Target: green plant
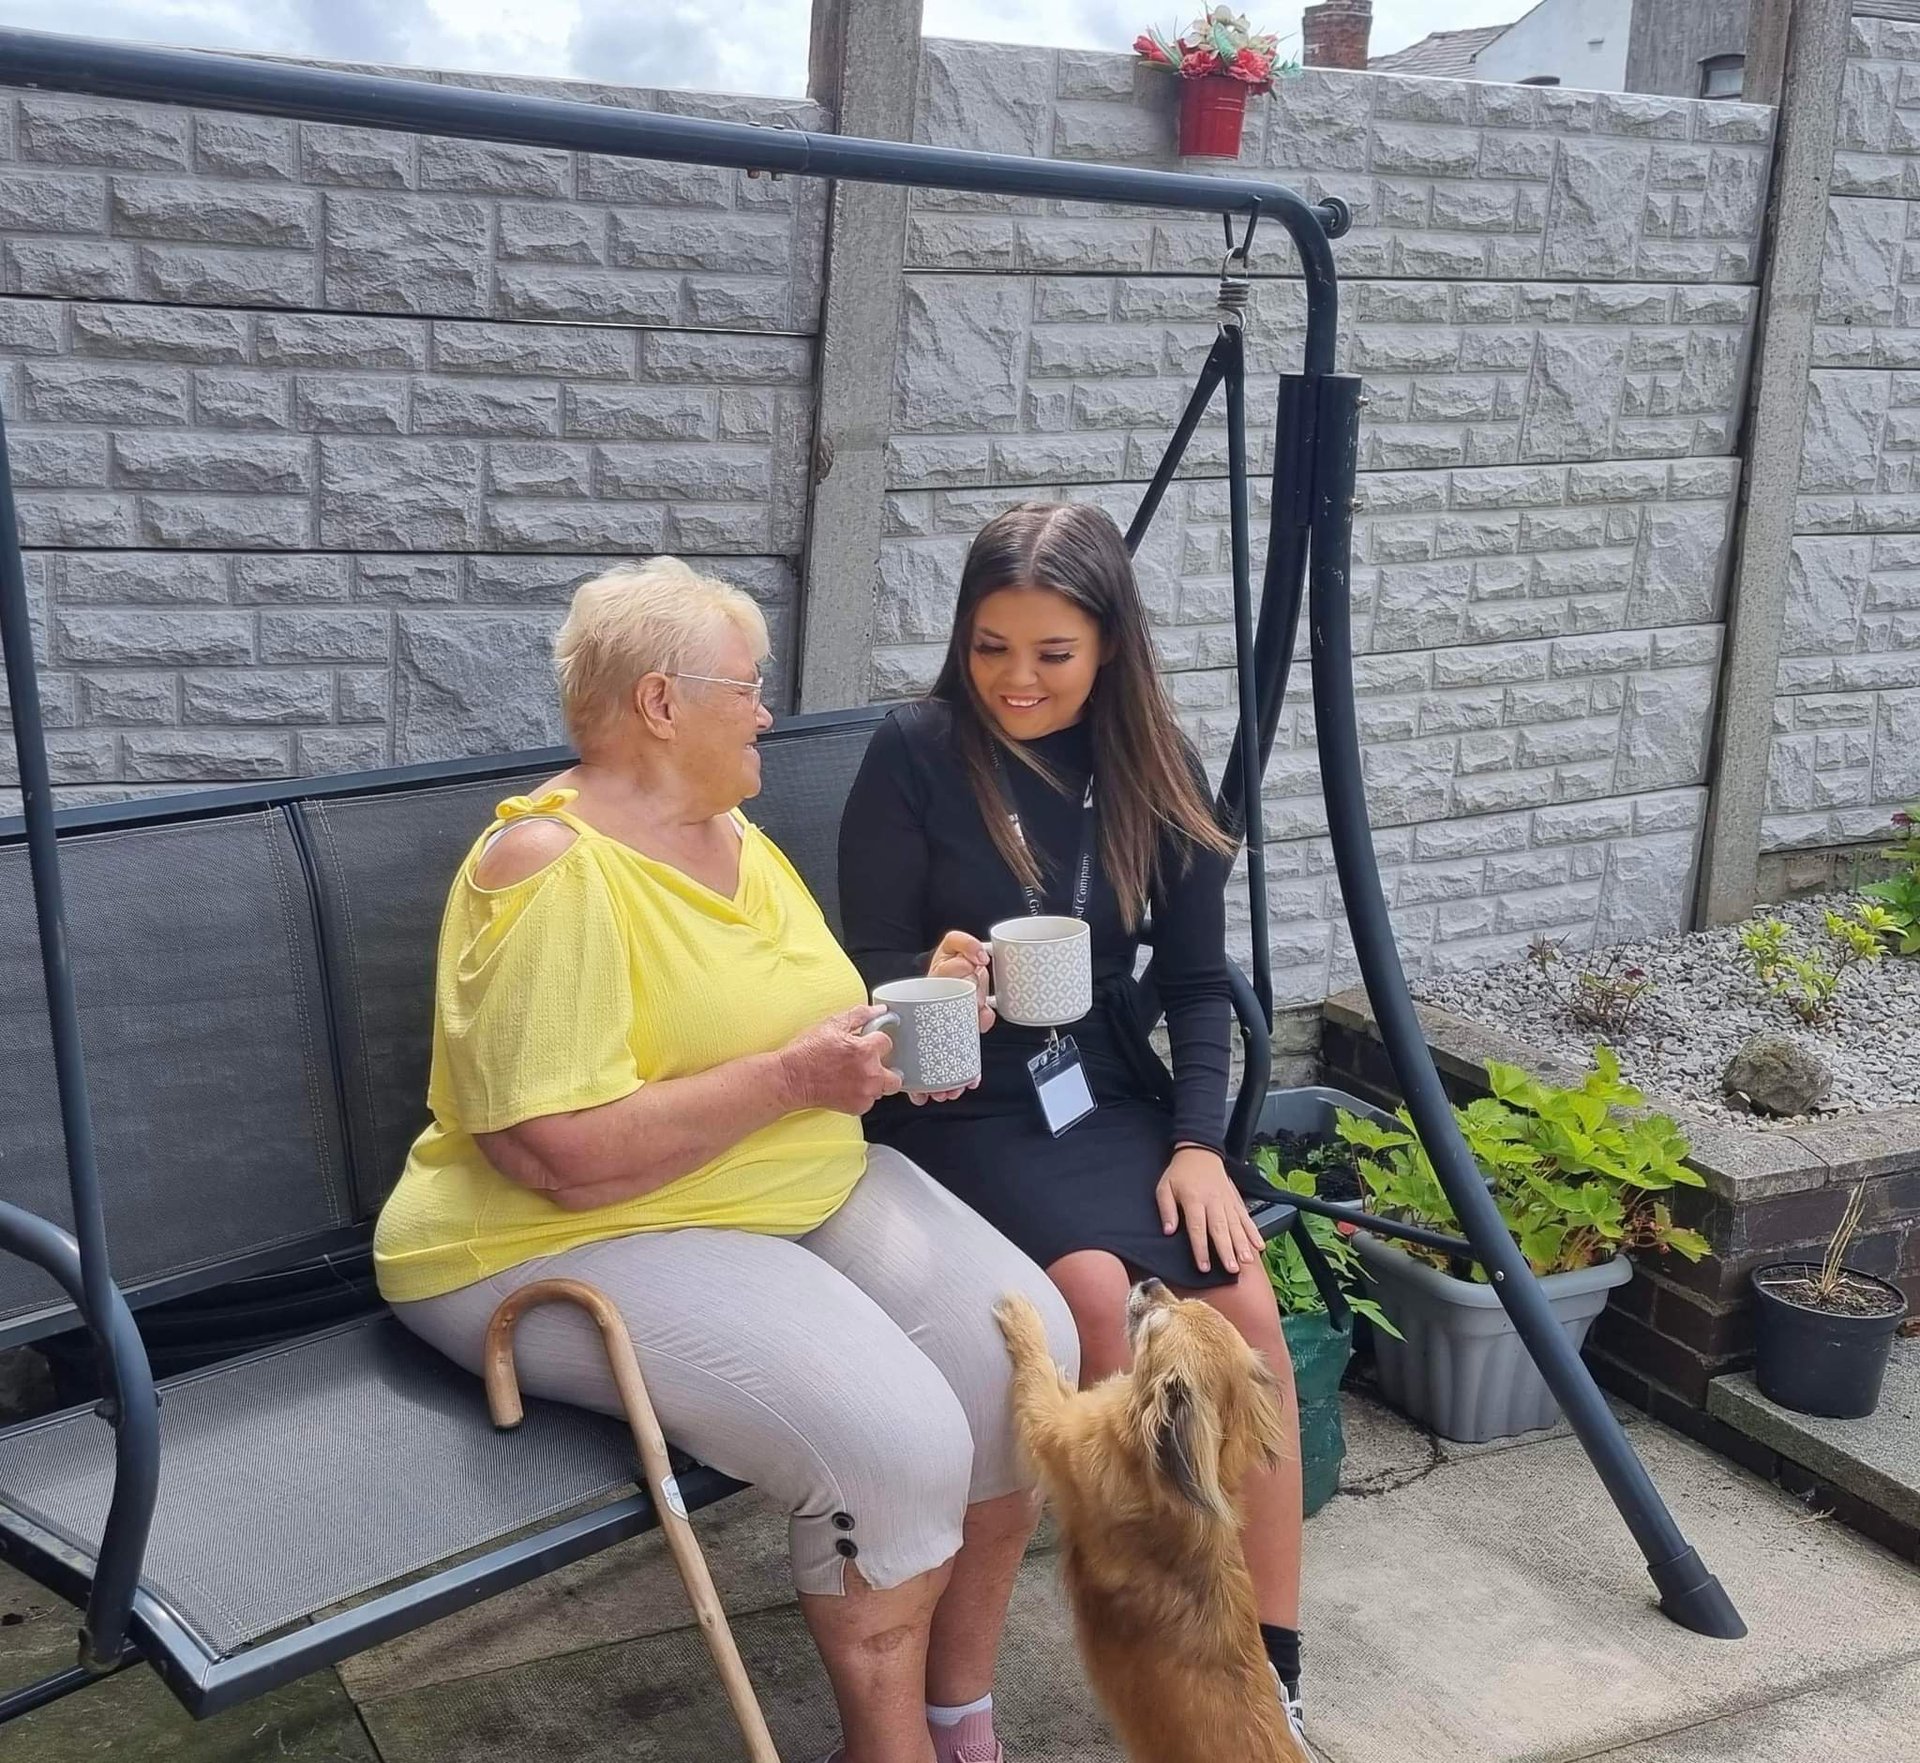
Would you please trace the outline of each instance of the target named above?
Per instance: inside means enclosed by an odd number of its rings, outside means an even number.
[[[1675,1224],[1665,1195],[1678,1186],[1703,1187],[1703,1178],[1684,1164],[1688,1144],[1673,1120],[1660,1114],[1622,1115],[1644,1104],[1642,1092],[1621,1080],[1619,1063],[1604,1043],[1594,1049],[1594,1067],[1576,1089],[1542,1084],[1518,1068],[1488,1061],[1491,1094],[1453,1111],[1475,1160],[1488,1177],[1501,1216],[1533,1271],[1542,1275],[1596,1265],[1627,1251],[1673,1252],[1697,1261],[1711,1246],[1699,1233]],[[1404,1108],[1399,1132],[1343,1113],[1337,1130],[1356,1150],[1373,1209],[1388,1217],[1456,1235],[1462,1227]],[[1448,1271],[1457,1271],[1442,1252],[1402,1243],[1399,1248]],[[1468,1276],[1485,1283],[1486,1272],[1475,1264]]]
[[[1362,1268],[1347,1231],[1336,1221],[1318,1214],[1303,1214],[1306,1230],[1342,1287],[1352,1311],[1396,1338],[1402,1338],[1377,1303],[1361,1293]],[[1263,1260],[1283,1315],[1323,1314],[1327,1308],[1296,1241],[1289,1232],[1267,1244]],[[1317,1194],[1316,1153],[1309,1152],[1306,1166],[1282,1170],[1278,1147],[1266,1144],[1254,1150],[1252,1162],[1269,1183],[1283,1192],[1312,1197]]]
[[[1541,935],[1531,941],[1525,958],[1540,974],[1576,1024],[1597,1030],[1611,1038],[1623,1037],[1642,1003],[1656,988],[1644,969],[1627,961],[1622,950],[1610,950],[1597,965],[1580,965],[1566,985],[1559,981],[1556,970],[1564,959],[1564,942]]]
[[[1826,1021],[1846,974],[1856,966],[1878,962],[1884,953],[1884,939],[1899,928],[1887,910],[1875,902],[1856,907],[1850,918],[1830,909],[1823,915],[1830,946],[1826,952],[1798,947],[1789,926],[1777,917],[1762,917],[1741,928],[1739,935],[1741,956],[1768,993],[1786,1005],[1802,1022],[1812,1025]]]
[[[1913,803],[1894,814],[1895,842],[1879,853],[1899,866],[1893,875],[1863,887],[1860,892],[1883,908],[1892,924],[1887,934],[1901,955],[1920,954],[1920,803]]]

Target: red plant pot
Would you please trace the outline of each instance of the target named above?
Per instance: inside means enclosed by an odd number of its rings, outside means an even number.
[[[1179,151],[1182,157],[1237,158],[1240,151],[1249,86],[1240,80],[1218,74],[1180,80]]]

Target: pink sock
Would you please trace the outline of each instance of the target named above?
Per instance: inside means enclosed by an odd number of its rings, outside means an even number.
[[[968,1712],[956,1721],[943,1724],[932,1718],[934,1711],[930,1709],[929,1730],[937,1763],[997,1763],[1000,1753],[995,1737],[992,1707],[989,1698],[987,1706]]]

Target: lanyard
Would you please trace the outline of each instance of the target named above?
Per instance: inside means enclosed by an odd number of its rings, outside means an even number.
[[[1072,911],[1073,918],[1084,920],[1090,895],[1094,834],[1094,780],[1090,773],[1083,798],[1081,828]],[[993,759],[998,789],[1016,837],[1030,856],[1035,855],[1027,840],[997,749]],[[1023,882],[1022,890],[1029,916],[1044,916],[1046,902],[1038,890]]]

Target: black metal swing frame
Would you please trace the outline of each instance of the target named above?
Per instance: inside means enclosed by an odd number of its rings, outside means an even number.
[[[1365,806],[1351,664],[1349,556],[1362,383],[1335,370],[1337,281],[1330,244],[1351,222],[1337,198],[1314,203],[1276,183],[1032,159],[734,124],[210,55],[0,29],[0,84],[383,129],[813,177],[1220,214],[1227,232],[1220,333],[1127,537],[1138,546],[1214,394],[1225,388],[1238,725],[1218,804],[1223,817],[1244,840],[1252,924],[1267,923],[1261,779],[1279,721],[1303,603],[1308,607],[1317,746],[1336,868],[1357,958],[1402,1095],[1464,1229],[1465,1243],[1378,1220],[1381,1231],[1470,1253],[1482,1266],[1641,1550],[1665,1614],[1692,1631],[1728,1639],[1746,1633],[1732,1602],[1686,1541],[1510,1238],[1456,1125],[1416,1017],[1389,923]],[[40,1265],[66,1290],[93,1337],[115,1436],[114,1494],[96,1560],[49,1542],[21,1564],[85,1611],[79,1664],[0,1700],[0,1723],[142,1658],[152,1662],[197,1713],[210,1713],[647,1527],[643,1498],[556,1528],[220,1662],[216,1681],[139,1579],[156,1496],[160,1446],[156,1396],[140,1336],[110,1268],[61,885],[61,871],[12,486],[0,429],[0,628],[16,743],[75,1233],[0,1200],[0,1249]],[[1253,592],[1242,322],[1250,244],[1260,220],[1283,228],[1300,260],[1307,300],[1302,368],[1280,382],[1269,527],[1257,619]],[[1238,999],[1248,1067],[1229,1137],[1245,1147],[1267,1074],[1272,988],[1267,940],[1255,928],[1251,984]],[[720,1498],[734,1485],[707,1470],[712,1485],[682,1483],[690,1505]]]

